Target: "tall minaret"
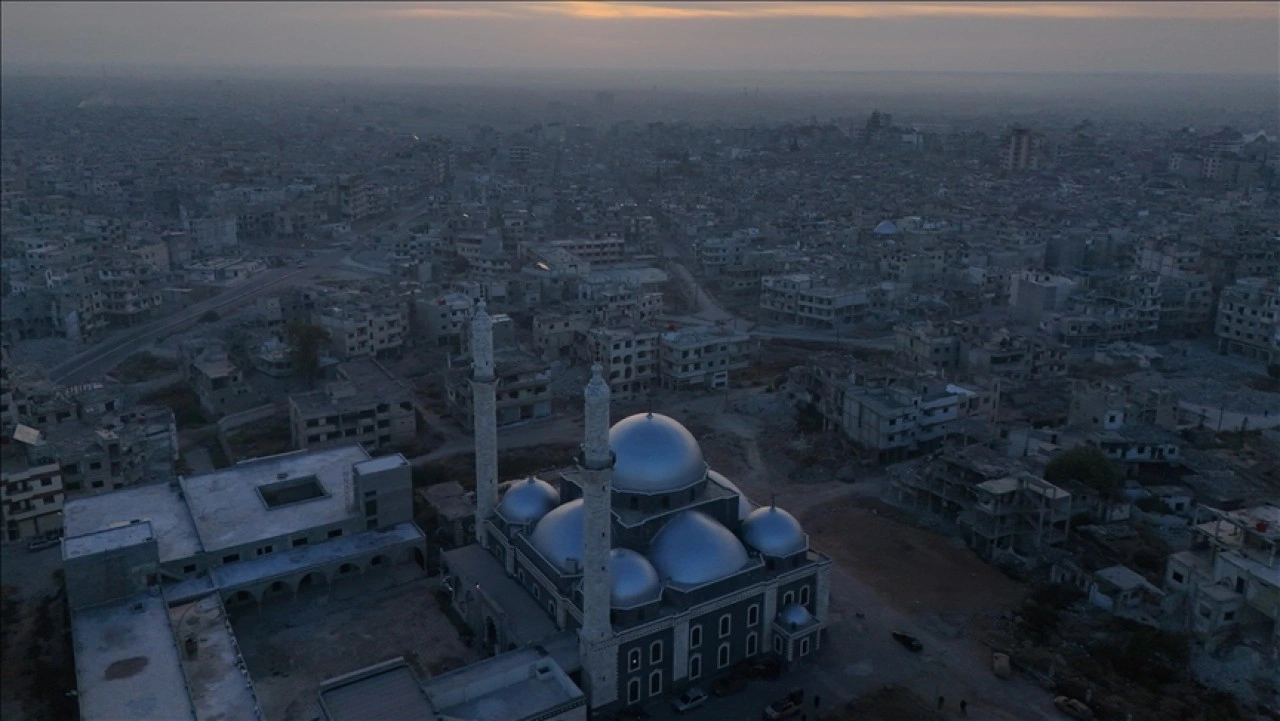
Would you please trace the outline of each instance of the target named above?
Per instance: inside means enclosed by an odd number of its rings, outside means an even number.
[[[609,445],[610,415],[610,390],[602,375],[602,366],[597,363],[592,366],[592,376],[584,391],[585,409],[585,435],[581,460],[581,476],[583,480],[584,538],[582,587],[583,595],[583,624],[579,632],[579,646],[591,708],[597,708],[617,699],[617,649],[610,620],[611,600],[610,562],[611,554],[611,483],[613,455]]]
[[[481,299],[477,304],[472,324],[471,348],[473,361],[472,391],[473,395],[474,431],[476,459],[476,508],[475,531],[482,546],[487,548],[489,544],[488,536],[484,532],[484,523],[492,514],[497,501],[497,437],[493,337],[491,317],[487,314],[485,301]]]

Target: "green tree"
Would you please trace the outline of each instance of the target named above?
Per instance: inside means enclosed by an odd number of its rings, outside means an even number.
[[[1073,480],[1084,484],[1106,496],[1115,496],[1120,490],[1122,475],[1114,463],[1097,448],[1090,446],[1077,446],[1062,453],[1051,460],[1047,465],[1044,472],[1044,478],[1051,483],[1057,483]]]
[[[295,322],[286,327],[286,336],[290,349],[290,357],[295,369],[309,381],[314,381],[320,374],[320,352],[323,346],[329,339],[329,333],[321,326],[307,323]]]

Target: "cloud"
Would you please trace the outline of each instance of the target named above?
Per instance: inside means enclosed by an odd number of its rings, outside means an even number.
[[[1278,19],[1280,14],[1275,4],[1247,2],[1174,3],[1126,2],[1039,3],[941,2],[896,3],[875,2],[861,3],[821,3],[807,2],[763,3],[744,2],[667,4],[663,3],[569,1],[553,2],[512,3],[509,7],[541,14],[548,14],[586,20],[656,20],[821,18],[846,19],[941,17],[1077,19],[1134,18],[1157,19]]]

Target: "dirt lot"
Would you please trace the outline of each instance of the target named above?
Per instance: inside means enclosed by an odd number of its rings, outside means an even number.
[[[959,541],[894,520],[895,509],[871,498],[846,498],[813,508],[800,519],[814,544],[900,609],[914,613],[938,613],[967,614],[1014,608],[1021,601],[1026,589],[983,561]]]
[[[252,676],[266,718],[288,721],[304,721],[318,716],[318,688],[325,679],[402,655],[422,678],[478,660],[476,653],[463,644],[450,620],[436,607],[432,590],[435,581],[422,578],[416,566],[409,564],[345,581],[337,581],[330,591],[317,590],[297,599],[265,603],[263,609],[236,617],[232,625]]]

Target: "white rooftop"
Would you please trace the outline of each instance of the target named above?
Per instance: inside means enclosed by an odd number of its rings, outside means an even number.
[[[73,612],[72,626],[78,690],[82,721],[180,721],[197,719],[188,693],[165,602],[159,597],[140,595],[115,603]]]
[[[340,523],[352,515],[350,492],[347,488],[347,476],[353,464],[369,460],[368,454],[358,445],[288,454],[248,460],[215,472],[183,479],[181,483],[200,540],[205,550],[211,552],[321,526]],[[282,472],[290,479],[313,476],[326,494],[319,497],[269,509],[258,491],[259,487],[279,482]]]
[[[166,484],[155,484],[117,490],[67,502],[63,510],[64,532],[68,542],[73,541],[75,537],[94,533],[137,520],[144,520],[149,523],[159,545],[159,561],[163,563],[194,557],[201,551],[201,544],[192,517],[179,491]]]
[[[408,462],[403,455],[397,453],[392,455],[384,456],[357,463],[356,467],[359,473],[364,474],[371,474],[389,470],[408,465]]]
[[[154,539],[153,529],[147,521],[140,522],[95,532],[87,535],[65,538],[62,545],[63,560],[70,559],[138,545]]]
[[[232,630],[221,603],[216,595],[210,595],[194,602],[170,607],[169,613],[175,632],[175,642],[185,644],[188,637],[196,643],[194,656],[183,652],[181,656],[192,700],[200,719],[231,718],[251,720],[262,716],[253,687],[236,644]]]

